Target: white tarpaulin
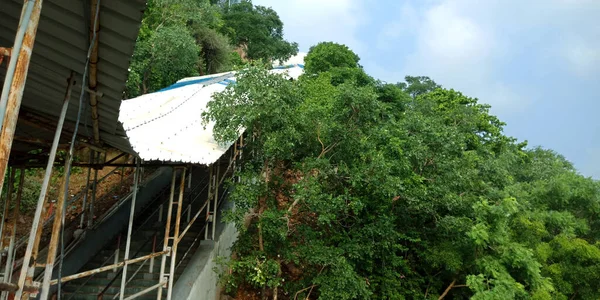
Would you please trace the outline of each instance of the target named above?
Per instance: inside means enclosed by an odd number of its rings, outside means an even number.
[[[120,108],[119,120],[123,125],[130,143],[132,147],[143,160],[151,161],[177,162],[209,165],[221,157],[231,145],[220,145],[214,140],[212,131],[214,124],[210,123],[204,128],[201,116],[214,93],[223,91],[227,85],[235,83],[235,72],[183,79],[169,87],[154,93],[148,94],[132,99],[123,101]],[[271,72],[284,75],[296,79],[303,73],[303,64],[295,64],[274,68]]]

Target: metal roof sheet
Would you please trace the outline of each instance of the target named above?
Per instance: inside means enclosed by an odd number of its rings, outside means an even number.
[[[173,85],[155,93],[148,94],[122,102],[119,120],[123,125],[132,147],[142,159],[209,165],[219,159],[232,144],[223,145],[216,142],[213,137],[213,122],[203,126],[201,116],[214,93],[224,91],[226,86],[235,82],[235,72],[182,79]],[[296,79],[302,74],[303,65],[298,64],[272,69],[272,73],[284,75]]]
[[[88,1],[56,0],[45,0],[43,4],[40,20],[23,97],[21,110],[35,113],[56,119],[60,112],[70,72],[74,70],[77,82],[72,92],[66,122],[74,123],[77,116],[79,97],[81,89],[81,80],[89,44],[90,5]],[[118,122],[119,109],[128,74],[128,69],[146,4],[146,0],[101,0],[100,14],[99,18],[100,28],[99,32],[98,91],[104,94],[98,101],[100,138],[109,145],[126,151],[131,149]],[[12,47],[23,4],[23,0],[0,0],[0,46]],[[82,116],[80,135],[91,136],[91,115],[86,93],[85,104],[86,108]],[[2,67],[0,71],[0,79],[5,77],[6,68]],[[49,132],[45,137],[51,141],[53,133]],[[20,147],[17,140],[13,148]]]

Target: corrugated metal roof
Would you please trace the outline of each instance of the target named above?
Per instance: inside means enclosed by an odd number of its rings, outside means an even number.
[[[183,79],[171,86],[160,91],[123,101],[119,119],[123,124],[132,147],[142,159],[151,161],[155,160],[209,165],[221,157],[232,144],[220,145],[214,139],[212,130],[215,123],[209,123],[204,129],[201,116],[214,93],[223,91],[226,86],[235,82],[235,72]],[[303,65],[298,64],[274,69],[271,73],[284,74],[295,79],[302,75]]]
[[[91,11],[89,1],[57,0],[44,0],[43,6],[23,98],[21,110],[32,112],[56,119],[59,114],[67,84],[67,79],[71,70],[75,72],[77,84],[73,91],[66,122],[75,122],[77,114],[82,74],[89,45],[89,28]],[[128,73],[128,69],[146,4],[146,0],[101,0],[100,14],[98,78],[98,91],[103,93],[103,97],[99,98],[99,118],[100,136],[103,141],[122,150],[131,150],[126,139],[123,129],[118,124],[119,109]],[[23,4],[23,0],[0,0],[0,46],[12,47]],[[80,134],[86,136],[92,136],[89,102],[85,99],[86,109],[82,119]],[[4,66],[0,70],[0,78],[4,78],[6,70]],[[48,140],[52,141],[52,132],[46,135]],[[18,142],[14,142],[13,149],[18,148]]]

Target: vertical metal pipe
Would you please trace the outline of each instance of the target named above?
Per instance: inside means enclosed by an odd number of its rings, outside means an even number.
[[[43,226],[44,226],[44,222],[39,221],[37,229],[35,235],[33,248],[31,252],[31,261],[30,265],[27,269],[26,277],[25,286],[33,285],[32,281],[37,263],[37,259],[39,250],[39,244],[41,239]],[[51,212],[44,205],[42,212],[42,220],[46,220],[50,216]],[[29,299],[29,292],[24,292],[22,298]]]
[[[25,168],[20,168],[19,184],[17,190],[16,202],[13,210],[12,227],[10,240],[7,255],[7,259],[5,267],[4,276],[4,282],[7,283],[11,281],[13,266],[12,267],[13,262],[14,254],[13,255],[15,242],[17,224],[19,216],[20,209],[20,205],[22,197],[23,186],[25,177]],[[5,299],[8,295],[4,290],[1,295],[1,299]]]
[[[6,103],[0,113],[0,118],[2,118],[2,123],[0,139],[0,193],[1,193],[6,173],[13,140],[18,118],[24,88],[28,72],[28,69],[36,35],[42,3],[42,0],[30,0],[24,5],[27,5],[18,32],[26,28],[21,44],[17,41],[12,53],[11,62],[16,64],[12,76],[8,72],[5,77],[5,85],[2,92],[8,93]],[[28,18],[26,19],[28,10],[32,10]],[[11,80],[10,85],[6,84],[6,79]],[[16,50],[17,46],[20,46],[19,52]]]
[[[95,144],[98,144],[100,140],[99,125],[98,103],[97,96],[97,70],[99,43],[99,37],[98,39],[100,23],[98,16],[100,4],[100,0],[91,0],[91,15],[97,18],[90,18],[90,23],[91,37],[91,50],[89,57],[89,72],[88,85],[90,90],[94,92],[89,93],[89,101],[91,109],[91,113],[93,133]]]
[[[162,203],[159,208],[158,221],[160,223],[162,222],[163,216],[163,209],[164,205]]]
[[[49,244],[46,264],[40,299],[44,300],[47,299],[49,292],[51,278],[57,251],[58,241],[60,236],[61,222],[64,211],[65,203],[68,193],[68,182],[70,174],[67,170],[70,168],[69,157],[65,163],[65,172],[60,185],[60,189],[58,201],[56,205],[56,210],[53,223],[51,239]],[[71,97],[71,92],[74,81],[74,72],[71,72],[70,78],[68,80],[68,84],[64,99],[60,117],[59,125],[57,126],[58,138],[54,141],[57,142],[60,140],[60,135]]]
[[[163,246],[163,252],[169,249],[168,243],[170,231],[172,208],[174,197],[175,188],[176,180],[176,170],[173,170],[169,202],[169,205],[167,209],[167,215],[165,227],[164,241]],[[166,261],[166,255],[161,255],[161,264],[159,276],[159,282],[163,282],[164,273],[165,269]],[[162,291],[163,287],[158,288],[157,296],[157,300],[162,300]]]
[[[89,193],[89,184],[91,176],[91,168],[88,168],[88,170],[86,180],[85,193],[83,197],[82,210],[80,222],[79,228],[84,228],[85,217],[87,214],[87,200]],[[92,163],[92,151],[90,148],[89,162]]]
[[[188,204],[187,209],[186,223],[189,223],[191,219],[191,212],[192,208],[191,204]]]
[[[154,257],[152,257],[151,256],[149,265],[149,269],[148,273],[153,273],[154,265]],[[157,235],[156,232],[153,236],[152,253],[155,253],[156,249],[156,245]]]
[[[94,206],[96,199],[97,190],[98,174],[98,170],[96,167],[94,170],[94,177],[92,185],[92,191],[91,198],[89,204],[88,226],[88,229],[92,227],[93,226],[94,218]],[[100,154],[96,153],[95,154],[96,160],[99,155]]]
[[[171,259],[169,280],[168,285],[167,296],[167,300],[171,300],[172,296],[172,292],[174,281],[175,270],[176,262],[176,258],[178,242],[180,225],[181,216],[183,201],[185,185],[185,180],[186,168],[183,168],[180,185],[179,196],[178,200],[176,217],[174,234],[173,239],[173,245],[171,251]]]
[[[124,174],[125,170],[124,172],[124,167],[121,167],[120,183],[120,187],[124,186],[123,185]]]
[[[205,229],[205,240],[209,239],[208,238],[208,224],[210,217],[210,205],[212,196],[213,176],[213,165],[209,165],[209,176],[208,193],[207,198],[206,213],[205,224],[206,222]]]
[[[192,177],[192,168],[190,165],[189,169],[188,182],[188,189],[191,189]]]
[[[12,50],[12,56],[16,56],[20,52],[28,26],[27,26],[33,12],[35,2],[30,0],[24,4],[14,43]],[[0,124],[3,124],[5,114],[7,106],[9,92],[12,84],[17,67],[17,61],[16,57],[12,59],[10,59],[5,77],[5,79],[0,97]]]
[[[214,190],[215,188],[214,197],[213,209],[212,226],[212,240],[215,240],[215,236],[217,219],[217,214],[219,190],[219,185],[220,179],[219,181],[220,165],[217,160],[217,169],[215,177],[216,178],[215,183]]]
[[[129,219],[128,230],[125,249],[124,260],[125,261],[129,260],[129,255],[131,243],[131,236],[133,228],[133,223],[135,212],[135,208],[138,186],[138,182],[140,170],[140,158],[136,158],[136,166],[134,172],[134,188],[131,203],[130,214]],[[121,281],[120,296],[119,295],[120,300],[123,300],[125,291],[127,277],[127,273],[128,263],[124,263]]]
[[[55,134],[44,178],[42,184],[41,190],[36,209],[29,239],[18,282],[19,289],[16,294],[16,299],[21,299],[23,292],[23,287],[27,278],[27,270],[28,270],[34,247],[38,247],[35,243],[39,243],[39,239],[35,236],[39,234],[42,229],[40,222],[41,216],[44,209],[44,204],[48,188],[50,177],[55,159],[57,148],[60,141],[60,137],[66,114],[66,105],[63,106]],[[35,32],[39,18],[41,7],[41,0],[36,0],[37,4],[31,22],[36,23],[32,31],[31,44],[35,36]],[[14,117],[14,125],[16,124],[18,113],[18,107],[17,109],[15,117],[10,116],[4,121],[7,121]],[[73,73],[71,73],[71,77],[69,80],[69,88],[73,83]],[[9,127],[3,127],[2,135],[7,132]],[[22,95],[22,86],[19,98],[19,106]],[[10,135],[10,143],[12,143],[12,137],[14,133],[13,131]],[[6,157],[8,157],[10,150],[9,148],[8,151]],[[4,138],[2,142],[4,150]],[[27,60],[27,68],[28,66],[29,58]],[[68,88],[68,92],[70,96],[70,91]],[[28,29],[28,35],[30,30]],[[68,103],[68,100],[64,102]]]
[[[117,238],[117,246],[115,251],[113,263],[116,265],[119,261],[120,246],[121,238],[121,234],[119,234]],[[115,272],[116,273],[118,269],[116,266],[114,269],[113,267],[113,272]]]
[[[14,183],[15,171],[14,167],[10,169],[9,180],[8,184],[8,188],[6,196],[3,201],[4,207],[2,215],[2,219],[0,223],[0,249],[3,249],[5,246],[5,242],[4,225],[9,211],[10,205],[11,200],[12,202],[12,196]]]

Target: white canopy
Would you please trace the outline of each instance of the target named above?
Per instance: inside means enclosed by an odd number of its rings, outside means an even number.
[[[213,137],[213,129],[214,123],[209,123],[204,129],[201,116],[214,93],[223,91],[227,85],[236,83],[235,72],[198,77],[186,78],[160,91],[121,102],[119,120],[123,125],[132,148],[143,160],[152,161],[177,162],[208,165],[219,159],[232,144],[224,145],[218,144]],[[294,64],[274,68],[271,72],[297,79],[303,72],[303,64]]]

